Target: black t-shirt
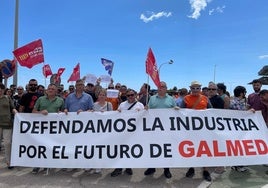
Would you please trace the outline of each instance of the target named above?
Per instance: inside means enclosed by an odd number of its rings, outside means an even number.
[[[17,111],[19,111],[19,107],[21,98],[22,96],[21,97],[17,95],[14,95],[13,98],[14,105]]]
[[[87,94],[91,95],[91,96],[93,100],[93,102],[96,102],[97,100],[97,96],[96,98],[95,92],[89,91],[85,93],[87,93]]]
[[[35,93],[26,93],[24,94],[19,102],[20,105],[23,106],[24,106],[24,111],[22,112],[27,113],[32,113],[32,111],[34,107],[36,101],[40,96],[37,92]]]
[[[210,103],[211,103],[213,108],[219,109],[223,109],[224,107],[224,101],[220,96],[216,95],[214,96],[210,98],[209,97]]]

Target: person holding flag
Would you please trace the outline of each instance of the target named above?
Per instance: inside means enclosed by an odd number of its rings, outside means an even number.
[[[176,108],[176,104],[174,98],[167,94],[167,86],[165,82],[161,81],[159,84],[158,89],[158,93],[150,97],[149,104],[148,102],[148,107],[149,109],[166,108]],[[154,168],[148,168],[144,173],[144,175],[150,175],[155,173],[156,169]],[[164,173],[165,177],[169,179],[170,177],[171,179],[172,175],[170,172],[169,168],[164,168]]]

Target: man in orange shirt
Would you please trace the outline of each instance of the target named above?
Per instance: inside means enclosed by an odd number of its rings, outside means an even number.
[[[207,96],[201,94],[201,85],[198,81],[194,81],[192,82],[190,87],[191,93],[185,96],[181,106],[183,108],[195,109],[198,110],[210,108],[212,107]],[[211,177],[209,172],[208,172],[207,168],[203,167],[203,178],[207,181],[211,181]],[[195,169],[191,167],[187,172],[186,175],[186,177],[192,178],[193,177],[195,173]]]

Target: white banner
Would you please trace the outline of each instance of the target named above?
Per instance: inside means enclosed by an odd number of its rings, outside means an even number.
[[[113,89],[107,89],[107,98],[118,98],[119,96],[119,90]]]
[[[95,75],[91,74],[87,74],[85,78],[85,81],[88,83],[93,83],[91,84],[95,85],[97,81],[97,77]]]
[[[18,113],[15,117],[13,136],[11,166],[45,167],[56,168],[126,168],[169,167],[223,166],[240,165],[268,164],[268,130],[260,112],[253,113],[245,111],[223,110],[210,109],[208,110],[200,110],[182,109],[178,110],[170,109],[151,109],[149,110],[116,112],[118,111],[104,112],[83,112],[77,115],[76,113],[62,114],[53,113],[49,115]]]
[[[102,75],[100,76],[101,82],[107,83],[110,83],[112,78],[111,77],[110,75]]]

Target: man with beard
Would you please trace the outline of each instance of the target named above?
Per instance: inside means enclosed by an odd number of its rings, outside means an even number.
[[[263,106],[261,102],[261,100],[259,94],[261,90],[262,84],[260,80],[256,79],[252,81],[252,85],[254,90],[254,93],[252,93],[249,95],[248,96],[248,101],[247,101],[251,108],[252,108],[257,111],[258,110],[262,110]]]
[[[28,87],[29,85],[29,91],[23,95],[20,101],[19,102],[20,106],[19,108],[19,112],[28,113],[32,113],[32,111],[34,107],[36,101],[40,96],[37,92],[37,88],[38,84],[36,79],[31,79],[29,82]]]
[[[28,92],[22,95],[21,100],[19,102],[19,112],[24,113],[32,113],[32,112],[34,108],[35,103],[40,96],[41,95],[37,92],[37,88],[38,84],[36,79],[30,79],[28,86]],[[33,168],[32,172],[33,174],[37,174],[39,170],[39,168]]]

